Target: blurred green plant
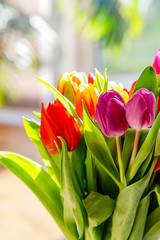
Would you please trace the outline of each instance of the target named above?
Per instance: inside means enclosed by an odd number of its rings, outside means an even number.
[[[108,47],[119,46],[125,38],[125,37],[129,35],[132,37],[134,37],[140,34],[143,28],[143,15],[139,8],[140,1],[136,0],[76,0],[56,0],[57,5],[59,9],[59,11],[65,15],[72,17],[75,22],[75,26],[82,32],[82,36],[86,36],[96,42],[99,40],[104,43],[104,47]]]
[[[2,0],[0,2],[0,70],[1,74],[0,79],[0,107],[8,100],[12,102],[18,100],[18,94],[15,88],[14,82],[11,78],[11,71],[18,70],[23,71],[29,68],[33,68],[37,67],[38,63],[38,59],[36,49],[34,46],[35,44],[33,37],[31,37],[31,31],[33,28],[30,23],[30,17],[21,12],[21,10],[14,6],[10,3],[6,1]]]
[[[14,82],[13,84],[10,80],[9,82],[9,76],[7,64],[2,60],[0,60],[0,74],[1,72],[0,79],[0,107],[5,104],[6,98],[8,98],[12,101],[15,101],[17,99],[17,95],[15,91],[14,90]]]

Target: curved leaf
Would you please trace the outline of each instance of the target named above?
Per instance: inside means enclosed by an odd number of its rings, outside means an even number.
[[[82,203],[82,198],[75,187],[75,183],[73,183],[73,179],[76,180],[76,176],[72,176],[76,173],[74,173],[68,157],[67,148],[65,141],[61,138],[60,138],[62,142],[62,148],[61,169],[61,192],[60,192],[63,199],[63,211],[64,221],[66,226],[68,230],[72,234],[72,238],[75,239],[83,239],[83,237],[85,229],[85,223],[84,225],[85,217],[85,210]]]
[[[83,201],[83,203],[87,212],[89,220],[89,223],[91,227],[95,227],[101,224],[102,223],[111,216],[114,209],[115,203],[115,201],[108,196],[107,195],[103,195],[97,192],[91,192]]]
[[[106,172],[113,180],[117,185],[119,188],[121,184],[119,181],[119,175],[118,171],[111,154],[103,135],[100,131],[94,124],[90,117],[86,108],[85,104],[83,102],[83,110],[84,130],[84,135],[87,147],[96,160],[97,161],[100,163]]]
[[[116,202],[115,210],[113,214],[112,223],[112,229],[111,240],[127,240],[129,236],[134,223],[135,218],[139,202],[142,196],[149,181],[154,168],[157,160],[157,158],[154,158],[152,165],[148,173],[142,179],[135,183],[130,185],[122,190],[119,195]]]
[[[126,132],[125,134],[123,148],[122,155],[122,159],[125,172],[127,168],[127,167],[131,157],[133,149],[134,142],[135,136],[135,131],[137,131],[131,128],[129,128]],[[142,129],[140,133],[140,136],[138,146],[138,148],[139,150],[144,141],[149,131],[149,129]]]
[[[156,224],[159,222],[160,224],[160,207],[159,207],[155,209],[148,217],[146,224],[145,233],[146,233],[151,230],[154,226]]]
[[[150,200],[150,192],[146,197],[141,200],[139,204],[136,216],[132,230],[132,231],[128,239],[129,240],[136,240],[134,239],[142,240],[143,235],[146,222],[149,206]]]
[[[152,91],[155,95],[157,98],[158,90],[158,83],[155,71],[151,66],[147,66],[149,67],[145,68],[138,80],[135,86],[134,91],[135,93],[138,89],[143,88],[145,88],[149,90],[150,91]]]
[[[150,229],[144,237],[143,240],[159,240],[160,238],[160,222],[159,222],[153,226],[154,227]]]
[[[78,177],[79,181],[81,185],[81,187],[84,193],[85,189],[84,191],[85,185],[85,167],[86,151],[87,151],[86,146],[84,139],[84,137],[82,133],[81,135],[81,139],[78,145],[72,152],[68,152],[69,157]]]
[[[25,118],[23,118],[24,123],[24,127],[27,134],[30,139],[37,147],[43,159],[44,163],[46,166],[50,175],[56,177],[56,178],[59,183],[60,179],[60,171],[57,165],[47,150],[43,142],[40,137],[39,129],[39,125],[33,121],[29,120]]]
[[[12,172],[26,184],[43,204],[55,220],[65,234],[66,236],[70,237],[70,235],[67,230],[64,224],[63,217],[63,210],[62,203],[60,195],[60,190],[53,180],[48,174],[40,165],[29,159],[14,153],[6,152],[2,152],[1,150],[0,155],[0,163],[7,168]]]
[[[89,151],[87,150],[86,166],[86,170],[87,190],[89,194],[92,191],[97,191],[97,174],[95,160]]]
[[[136,156],[132,166],[127,173],[127,180],[128,182],[132,180],[133,176],[134,177],[142,163],[143,163],[153,148],[154,146],[155,141],[157,137],[160,126],[160,114],[159,114],[154,122],[154,123],[141,147]]]

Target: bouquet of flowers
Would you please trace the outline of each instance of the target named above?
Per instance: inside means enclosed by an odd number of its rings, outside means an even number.
[[[160,79],[160,48],[156,54],[153,66],[149,66],[143,71],[138,80],[134,83],[129,91],[120,84],[108,81],[106,69],[103,77],[96,69],[95,74],[91,73],[87,76],[83,73],[72,72],[62,74],[59,80],[57,89],[41,79],[37,79],[52,92],[56,99],[54,103],[49,103],[47,108],[42,104],[41,113],[33,113],[40,121],[24,119],[24,127],[28,136],[38,148],[43,159],[45,167],[39,165],[35,162],[25,157],[9,152],[0,151],[0,163],[17,175],[33,192],[39,199],[50,213],[69,240],[156,240],[160,239],[160,176],[158,172],[160,168],[160,113],[160,99],[159,95]]]

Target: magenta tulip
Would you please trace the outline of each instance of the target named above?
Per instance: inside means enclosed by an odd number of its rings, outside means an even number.
[[[134,93],[132,97],[126,105],[126,118],[129,124],[133,129],[140,130],[140,129],[150,127],[153,123],[155,118],[156,106],[156,102],[155,95],[151,92],[144,88],[142,88],[140,89]]]
[[[153,63],[153,67],[155,70],[157,75],[159,75],[160,73],[160,48],[159,48],[156,53],[155,58]]]
[[[126,131],[128,127],[128,124],[126,120],[125,113],[126,110],[125,103],[122,97],[117,91],[111,90],[111,91],[104,93],[101,94],[98,100],[98,104],[96,105],[96,109],[95,118],[99,126],[102,131],[107,137],[111,137],[122,136]]]

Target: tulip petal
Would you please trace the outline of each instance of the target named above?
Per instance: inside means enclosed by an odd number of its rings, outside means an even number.
[[[160,48],[159,48],[156,53],[155,58],[153,64],[153,68],[155,69],[156,73],[156,74],[160,74]]]
[[[93,118],[96,110],[96,105],[98,100],[98,96],[94,87],[92,84],[85,84],[87,85],[82,84],[84,85],[80,85],[76,93],[75,101],[75,105],[78,116],[82,119],[83,118],[83,114],[82,101],[83,100],[91,117],[92,118]]]
[[[107,137],[111,137],[120,136],[124,134],[128,127],[128,122],[126,121],[125,110],[125,104],[124,100],[120,94],[117,91],[111,90],[109,92],[103,93],[99,96],[98,103],[96,107],[95,119],[96,119],[99,126],[102,131]]]
[[[41,138],[46,147],[50,154],[57,154],[58,152],[54,142],[55,141],[57,140],[54,133],[53,132],[52,128],[54,127],[54,131],[56,131],[57,130],[56,125],[55,126],[44,107],[43,103],[42,105],[41,116],[41,125],[40,130]]]
[[[110,134],[111,137],[119,136],[123,135],[126,131],[128,127],[128,124],[126,120],[125,113],[125,108],[124,104],[119,101],[118,99],[114,98],[108,102],[108,103],[106,111],[106,120],[107,124]],[[114,123],[113,121],[114,118]],[[122,123],[123,121],[123,125]]]
[[[63,106],[59,101],[55,101],[54,105],[50,103],[47,108],[47,110],[45,110],[44,106],[42,103],[41,119],[41,123],[40,130],[41,138],[46,147],[50,153],[51,154],[57,154],[58,152],[55,142],[57,143],[60,148],[62,147],[61,142],[58,137],[58,136],[62,137],[65,141],[67,145],[68,151],[71,151],[77,147],[80,141],[81,137],[80,127],[79,123],[75,120]]]
[[[134,129],[140,130],[140,129],[149,127],[153,124],[155,117],[156,100],[154,94],[146,89],[142,89],[144,88],[140,89],[136,92],[135,93],[130,100],[126,105],[126,118],[130,126]]]
[[[143,97],[139,94],[135,94],[131,99],[126,105],[126,118],[130,126],[135,129],[139,130],[143,127],[144,123],[144,115],[147,110],[147,106],[145,101]]]

